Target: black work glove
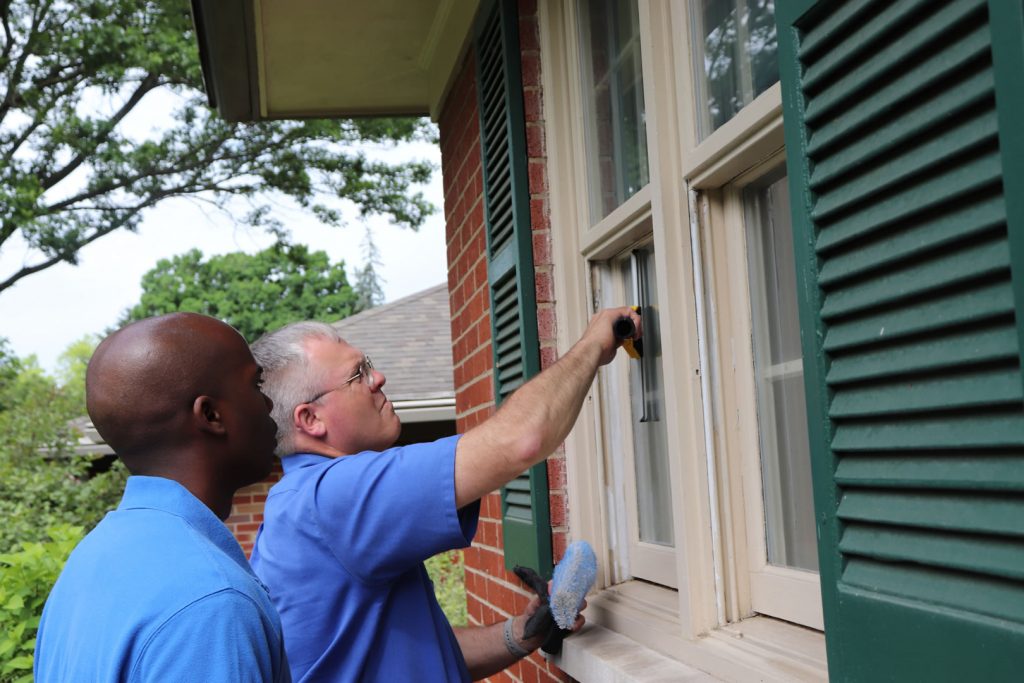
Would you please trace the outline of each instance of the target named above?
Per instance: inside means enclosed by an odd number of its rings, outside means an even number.
[[[540,649],[549,654],[560,654],[564,637],[572,634],[572,630],[562,629],[557,626],[551,613],[548,586],[547,582],[531,568],[516,565],[512,571],[531,589],[536,593],[540,601],[540,605],[534,614],[528,619],[524,629],[523,638],[527,640],[543,635],[545,639]]]

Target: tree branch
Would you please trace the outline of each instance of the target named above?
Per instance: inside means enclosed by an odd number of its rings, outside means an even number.
[[[0,124],[4,121],[16,98],[15,91],[21,79],[25,64],[31,53],[30,49],[34,38],[39,32],[39,28],[53,1],[49,1],[41,4],[38,8],[38,14],[34,14],[30,29],[24,45],[24,49],[20,55],[16,66],[8,84],[8,88],[3,100],[0,104]]]
[[[64,179],[73,172],[93,154],[102,144],[106,142],[116,126],[141,100],[144,95],[159,86],[159,78],[156,74],[148,73],[133,94],[111,118],[107,121],[103,131],[87,148],[83,149],[62,169],[40,182],[43,191],[50,189]]]

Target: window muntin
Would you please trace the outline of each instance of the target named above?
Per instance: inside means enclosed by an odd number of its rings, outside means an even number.
[[[696,73],[698,137],[703,140],[778,80],[777,41],[774,13],[774,0],[691,0],[691,42],[694,47],[694,64]]]
[[[800,342],[794,255],[787,180],[781,170],[745,188],[743,198],[747,236],[754,364],[763,489],[767,561],[772,565],[814,571],[818,569],[801,346]]]
[[[588,0],[580,4],[579,25],[585,133],[587,153],[587,179],[591,225],[596,224],[649,182],[649,172],[638,10],[636,1]]]

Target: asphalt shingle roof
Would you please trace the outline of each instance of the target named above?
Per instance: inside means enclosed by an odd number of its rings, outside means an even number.
[[[386,375],[387,381],[385,388],[388,398],[394,402],[429,399],[454,398],[449,298],[446,283],[438,285],[387,304],[381,305],[333,323],[348,343],[360,349],[371,357],[376,368]]]

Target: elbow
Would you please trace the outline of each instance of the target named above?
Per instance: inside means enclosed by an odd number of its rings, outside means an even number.
[[[523,430],[527,433],[520,434],[511,442],[508,454],[510,463],[517,472],[522,472],[546,457],[541,436],[533,430]]]

